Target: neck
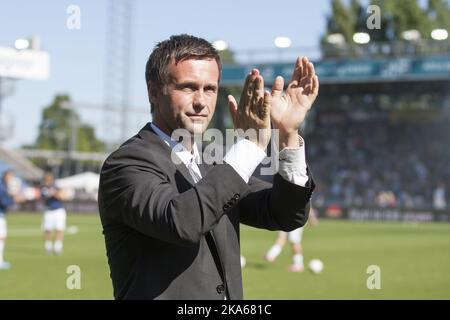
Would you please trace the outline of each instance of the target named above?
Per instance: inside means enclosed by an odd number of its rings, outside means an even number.
[[[153,115],[153,118],[152,123],[168,136],[172,138],[172,134],[174,130],[175,129],[172,129],[166,124],[164,120],[157,116]],[[192,152],[194,143],[195,143],[194,135],[190,135],[189,137],[183,136],[183,138],[181,142],[180,142],[188,151]]]

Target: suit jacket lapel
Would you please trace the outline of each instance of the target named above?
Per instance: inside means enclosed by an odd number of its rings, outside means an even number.
[[[179,164],[177,164],[175,165],[178,170],[180,171],[183,176],[191,185],[195,185],[195,183],[189,171],[183,163]]]
[[[179,157],[175,154],[173,154],[178,160],[176,164],[172,160],[172,150],[153,130],[148,122],[140,131],[138,134],[141,138],[148,142],[152,144],[152,147],[156,149],[155,151],[164,155],[164,153],[182,175],[191,185],[195,184],[188,170]]]

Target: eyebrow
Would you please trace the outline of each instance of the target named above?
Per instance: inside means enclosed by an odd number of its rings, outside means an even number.
[[[194,81],[185,81],[183,82],[175,83],[173,84],[177,87],[186,86],[194,86],[195,88],[199,84]],[[215,89],[219,88],[218,87],[218,84],[214,83],[208,83],[203,87],[211,87]]]

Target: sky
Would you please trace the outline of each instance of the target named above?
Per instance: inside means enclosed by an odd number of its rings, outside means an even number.
[[[37,137],[42,109],[50,104],[55,94],[69,94],[75,103],[101,105],[105,96],[105,74],[107,51],[107,26],[110,18],[107,14],[107,0],[57,0],[28,1],[24,0],[8,0],[0,2],[0,47],[12,46],[17,38],[35,35],[40,37],[41,49],[50,54],[50,76],[48,80],[14,80],[14,92],[2,100],[2,116],[15,125],[12,133],[4,143],[6,147],[18,148],[22,145],[33,143]],[[166,0],[162,1],[144,0],[134,0],[130,89],[130,105],[135,108],[149,109],[144,77],[145,65],[153,46],[173,34],[188,33],[212,41],[220,39],[226,40],[232,50],[239,51],[253,49],[273,48],[274,37],[285,36],[291,38],[293,47],[317,47],[321,36],[325,33],[326,17],[330,10],[330,0],[292,0],[282,1],[252,0],[240,1],[232,0],[222,1],[200,0],[184,1]],[[79,109],[82,121],[92,124],[100,138],[117,133],[119,124],[115,116],[105,117],[97,110]],[[128,131],[130,136],[137,132],[151,117],[142,113],[129,116]],[[71,4],[80,7],[80,29],[67,29],[66,22],[70,15],[66,11]]]

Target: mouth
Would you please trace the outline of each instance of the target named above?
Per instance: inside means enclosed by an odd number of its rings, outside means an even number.
[[[208,118],[207,117],[206,115],[191,114],[187,114],[187,115],[191,120],[196,121],[203,121]]]

